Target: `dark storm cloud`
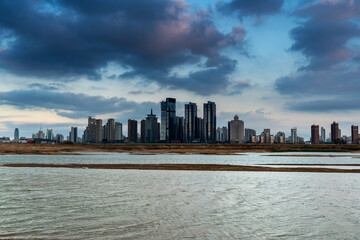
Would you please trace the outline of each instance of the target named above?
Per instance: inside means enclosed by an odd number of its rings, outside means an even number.
[[[229,47],[237,47],[241,52],[243,41],[245,37],[245,31],[243,27],[236,27],[228,34],[221,33],[214,25],[211,14],[203,10],[193,13],[190,6],[182,0],[141,0],[137,1],[91,0],[86,1],[52,0],[22,1],[2,0],[0,4],[0,37],[6,45],[0,53],[0,67],[12,73],[24,76],[57,79],[69,81],[84,76],[94,80],[100,80],[102,76],[100,70],[110,63],[116,63],[130,70],[122,76],[127,78],[141,76],[148,82],[157,82],[160,86],[175,89],[183,89],[205,95],[220,92],[220,84],[223,89],[230,85],[229,76],[234,70],[236,66],[236,62],[222,55],[221,51]],[[190,73],[188,77],[180,78],[170,73],[179,66],[186,64],[199,64],[204,58],[206,63],[201,70]]]
[[[321,0],[314,3],[309,4],[297,10],[295,14],[299,19],[298,26],[291,30],[290,35],[294,42],[290,49],[294,51],[302,52],[308,61],[308,65],[300,66],[297,73],[279,78],[276,82],[275,87],[281,94],[290,95],[297,98],[292,98],[292,102],[287,104],[288,109],[299,111],[323,111],[342,110],[359,109],[353,101],[359,101],[358,92],[360,88],[360,69],[357,60],[359,54],[358,50],[349,47],[348,42],[360,36],[359,17],[360,19],[360,0],[329,1],[325,0]],[[312,100],[303,101],[305,97]]]
[[[229,2],[224,2],[222,1],[217,4],[217,9],[221,12],[226,14],[237,13],[238,17],[241,18],[245,16],[252,16],[261,17],[261,16],[274,14],[280,11],[281,8],[283,3],[283,0],[251,0],[253,1],[245,0],[232,0]]]
[[[349,40],[355,37],[360,37],[360,27],[353,20],[360,17],[360,1],[356,0],[352,1],[349,0],[337,1],[333,3],[330,1],[321,1],[307,6],[298,10],[295,15],[302,18],[309,18],[306,20],[297,27],[291,30],[290,35],[294,42],[290,50],[302,52],[309,60],[309,65],[304,67],[304,69],[320,70],[329,68],[336,64],[341,63],[352,58],[356,53],[356,51],[349,49],[346,45]]]
[[[58,115],[73,118],[83,118],[88,116],[121,112],[125,111],[130,118],[134,118],[140,114],[142,119],[148,111],[149,112],[152,107],[155,110],[159,108],[159,103],[149,102],[144,102],[140,103],[129,101],[124,98],[120,98],[114,97],[110,98],[106,98],[99,96],[90,96],[83,94],[65,93],[37,90],[16,90],[18,91],[0,92],[0,104],[14,106],[21,109],[26,109],[43,108],[51,110],[56,110]]]

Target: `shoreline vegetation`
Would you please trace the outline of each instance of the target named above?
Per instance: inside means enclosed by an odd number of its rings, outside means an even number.
[[[186,154],[200,154],[223,155],[229,155],[250,152],[261,152],[265,153],[288,152],[327,152],[360,153],[360,145],[349,145],[321,144],[312,145],[298,144],[290,144],[126,144],[112,145],[108,144],[100,145],[70,144],[28,144],[6,143],[0,143],[0,155],[12,155],[16,154],[39,155],[73,155],[80,154],[77,152],[113,152],[137,154],[156,154],[163,153]],[[294,155],[278,155],[282,157],[287,156],[315,157],[315,154],[304,155],[292,154]],[[328,155],[335,157],[338,155]]]
[[[271,172],[302,172],[325,173],[360,173],[360,169],[347,169],[325,168],[294,167],[293,168],[285,167],[265,167],[255,166],[233,165],[202,164],[51,164],[29,163],[15,163],[11,164],[4,164],[0,166],[4,167],[35,168],[64,168],[87,169],[111,169],[134,170],[160,170],[195,171],[253,171],[260,172],[258,171]]]

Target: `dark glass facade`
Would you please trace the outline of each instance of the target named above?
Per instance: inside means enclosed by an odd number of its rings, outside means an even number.
[[[172,142],[176,141],[176,99],[172,98],[167,98],[166,101],[162,101],[161,104],[161,119],[160,136],[160,140],[163,142]]]
[[[204,109],[203,107],[204,115],[204,141],[208,143],[215,143],[216,141],[216,104],[213,102],[208,101],[208,103],[204,103]]]
[[[197,111],[197,107],[196,103],[192,103],[190,102],[189,104],[185,104],[185,113],[184,132],[185,142],[192,142],[195,140],[196,136],[196,127]]]

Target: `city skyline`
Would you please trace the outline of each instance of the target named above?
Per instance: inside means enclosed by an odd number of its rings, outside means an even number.
[[[68,135],[59,133],[55,135],[53,129],[46,129],[46,135],[41,126],[39,132],[34,132],[29,140],[34,139],[45,139],[58,142],[67,141],[75,143],[156,143],[164,142],[171,143],[215,143],[219,142],[228,143],[258,143],[262,144],[283,143],[302,144],[307,142],[312,144],[325,143],[347,143],[358,144],[358,125],[351,125],[351,132],[350,136],[342,133],[338,123],[334,121],[330,126],[329,136],[326,138],[325,129],[322,125],[320,133],[319,125],[311,124],[311,137],[308,139],[298,135],[297,127],[292,127],[289,135],[284,131],[275,131],[269,128],[265,128],[257,135],[255,129],[246,128],[243,120],[237,115],[227,122],[227,126],[220,126],[216,125],[216,103],[211,101],[203,104],[203,117],[196,113],[201,110],[196,103],[190,102],[184,104],[184,111],[183,115],[176,111],[176,98],[165,98],[167,99],[159,103],[161,112],[160,122],[152,108],[147,116],[140,119],[128,119],[128,126],[132,127],[127,129],[128,134],[124,134],[123,129],[123,123],[117,121],[113,118],[109,118],[103,123],[103,119],[96,119],[91,116],[88,117],[88,123],[82,134],[77,126],[72,126]],[[15,127],[13,140],[19,140],[19,129]],[[191,127],[194,135],[193,139],[188,137]],[[25,141],[27,137],[21,137],[20,140]],[[6,141],[6,135],[1,139]]]
[[[268,127],[274,132],[284,131],[289,137],[291,128],[297,127],[297,135],[309,140],[311,136],[310,126],[314,124],[324,128],[329,134],[331,122],[335,121],[339,123],[343,135],[351,136],[351,125],[360,125],[360,108],[358,95],[360,70],[359,62],[360,50],[359,30],[360,0],[266,1],[222,1],[214,0],[202,1],[186,0],[137,1],[136,6],[129,2],[106,0],[99,7],[97,1],[89,0],[86,4],[66,1],[25,1],[0,1],[0,136],[13,136],[15,127],[20,129],[20,136],[30,137],[41,125],[66,136],[72,126],[78,126],[80,133],[85,129],[88,116],[105,120],[112,118],[123,124],[123,132],[127,134],[127,119],[142,120],[152,109],[160,120],[159,103],[168,95],[178,100],[176,107],[179,116],[184,116],[184,104],[190,102],[197,103],[199,116],[203,115],[201,105],[209,100],[216,102],[217,114],[217,127],[227,126],[227,122],[237,114],[245,123],[245,128],[255,129],[258,134]],[[119,12],[123,16],[120,21],[118,17]]]

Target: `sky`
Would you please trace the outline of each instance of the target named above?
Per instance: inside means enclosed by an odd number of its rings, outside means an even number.
[[[27,0],[23,1],[1,0],[0,5],[0,136],[13,136],[16,126],[20,131],[20,136],[29,137],[40,129],[54,129],[54,133],[68,134],[71,126],[78,126],[81,133],[85,129],[88,116],[104,119],[112,118],[124,124],[123,131],[127,136],[127,119],[143,120],[152,108],[159,118],[161,101],[168,97],[177,98],[177,116],[184,116],[184,103],[193,102],[198,104],[198,116],[202,116],[203,102],[212,101],[217,103],[217,126],[226,126],[236,113],[245,123],[245,128],[254,128],[259,135],[265,128],[271,128],[272,135],[282,130],[289,136],[291,127],[297,127],[299,136],[310,138],[310,125],[315,124],[325,128],[328,135],[332,121],[338,121],[343,135],[350,135],[350,125],[360,125],[360,0],[251,0],[140,0],[134,1],[100,0],[75,1],[69,0]]]

